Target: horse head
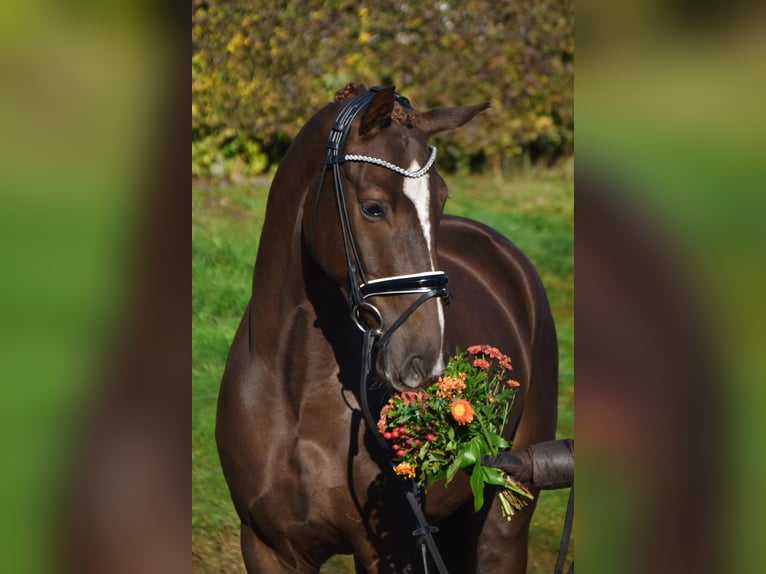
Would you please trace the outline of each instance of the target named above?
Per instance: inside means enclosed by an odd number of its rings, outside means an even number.
[[[378,335],[377,372],[398,390],[417,388],[427,384],[444,370],[443,348],[446,275],[438,270],[436,237],[440,219],[447,197],[447,186],[433,165],[436,149],[428,146],[428,139],[435,134],[461,126],[488,107],[488,103],[418,112],[393,87],[372,89],[369,93],[360,85],[349,85],[336,95],[337,104],[331,105],[321,125],[328,142],[323,169],[314,193],[313,209],[304,209],[303,232],[309,239],[313,257],[328,275],[340,285],[351,301],[352,317],[361,329],[372,330]]]

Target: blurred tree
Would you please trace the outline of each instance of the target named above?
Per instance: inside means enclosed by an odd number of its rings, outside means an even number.
[[[192,96],[193,174],[229,172],[238,165],[243,172],[268,169],[270,148],[282,149],[313,112],[330,100],[335,91],[349,81],[394,84],[421,109],[491,100],[493,109],[443,141],[440,159],[451,167],[467,167],[479,153],[500,169],[512,158],[523,156],[549,160],[573,150],[573,121],[574,6],[572,0],[440,1],[383,0],[365,5],[347,0],[289,0],[249,3],[242,0],[192,0]]]

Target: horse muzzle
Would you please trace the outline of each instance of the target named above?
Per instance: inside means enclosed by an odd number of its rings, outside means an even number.
[[[378,371],[393,387],[399,391],[411,390],[427,386],[444,371],[443,355],[440,347],[441,337],[436,337],[425,340],[419,331],[414,338],[403,330],[400,337],[396,337],[385,346],[379,349],[376,366]]]

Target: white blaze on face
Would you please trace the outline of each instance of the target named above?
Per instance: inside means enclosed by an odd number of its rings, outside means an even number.
[[[418,178],[404,178],[403,193],[413,202],[424,235],[430,259],[431,249],[431,225],[429,216],[430,214],[430,194],[429,183],[430,177],[428,173]],[[421,166],[414,159],[409,168],[410,171],[417,171]],[[434,271],[433,260],[431,260],[431,266],[430,271]]]
[[[403,193],[413,202],[421,227],[429,256],[430,266],[429,272],[435,270],[434,264],[431,254],[431,250],[430,191],[429,187],[430,177],[428,173],[418,178],[404,178]],[[437,310],[441,336],[440,349],[443,345],[444,329],[444,320],[443,305],[437,302]],[[439,359],[434,366],[432,376],[440,375],[444,368],[443,357],[440,355]],[[409,171],[417,171],[421,167],[417,161],[413,160],[409,167]]]

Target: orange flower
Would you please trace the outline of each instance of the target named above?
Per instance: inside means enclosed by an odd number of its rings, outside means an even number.
[[[443,376],[438,379],[438,389],[436,392],[437,396],[445,398],[450,398],[461,393],[466,387],[465,378],[466,380],[466,374],[461,372],[458,377]]]
[[[394,467],[394,470],[397,474],[407,476],[413,479],[416,475],[415,467],[411,464],[406,462],[402,462]]]
[[[517,381],[512,379],[508,379],[506,382],[508,386],[513,387],[519,387],[520,385],[521,384]]]
[[[455,421],[462,425],[471,422],[474,416],[474,411],[472,405],[467,400],[461,399],[457,399],[450,404],[450,410]]]

